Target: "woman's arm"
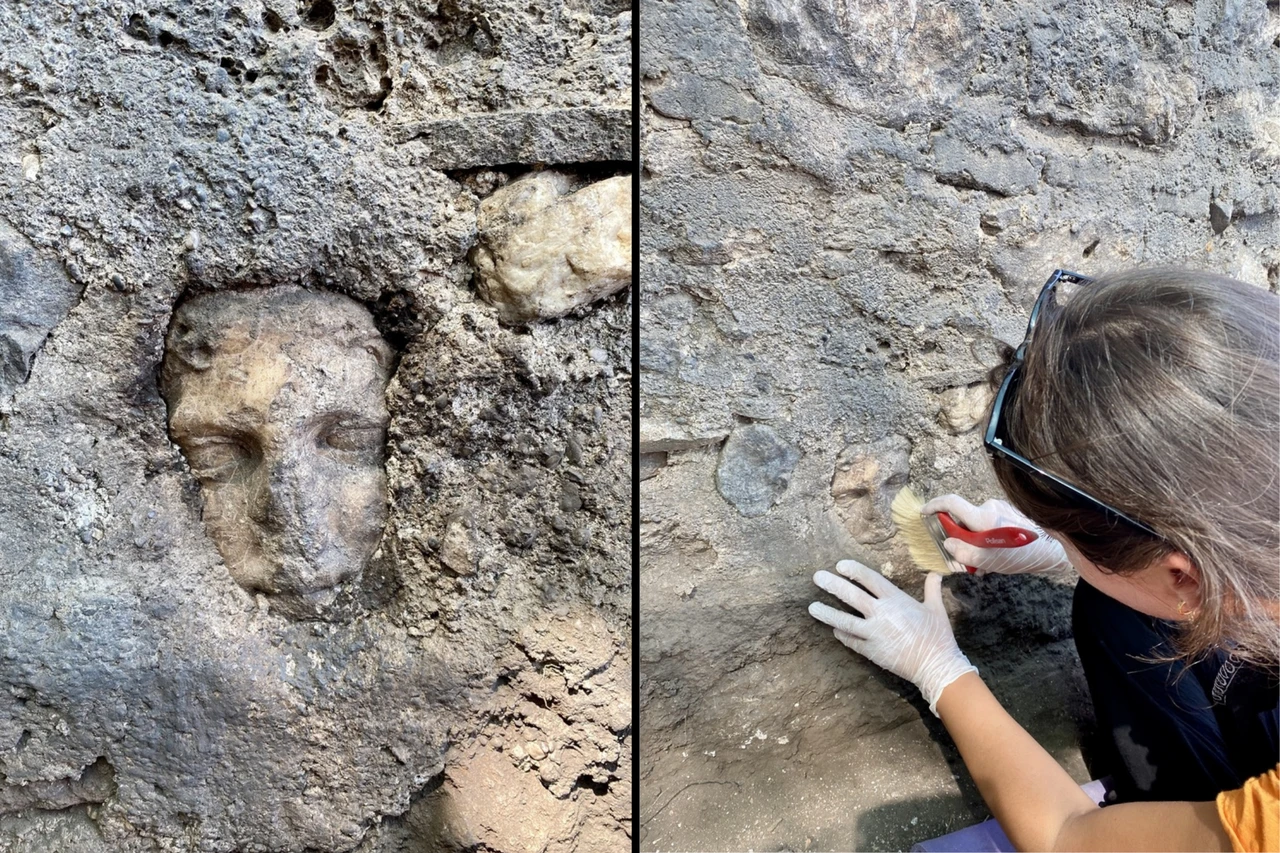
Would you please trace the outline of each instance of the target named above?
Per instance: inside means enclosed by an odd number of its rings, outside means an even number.
[[[857,612],[849,612],[818,602],[810,604],[809,614],[834,628],[835,637],[848,647],[916,685],[950,732],[982,795],[1014,844],[1022,850],[1231,850],[1213,802],[1134,803],[1098,808],[1046,751],[1002,708],[957,646],[941,597],[941,576],[932,573],[924,583],[924,602],[916,601],[873,570],[855,561],[840,561],[836,567],[842,577],[822,571],[815,574],[815,583]]]
[[[982,796],[1012,842],[1020,850],[1112,850],[1231,851],[1230,841],[1218,817],[1215,802],[1173,802],[1131,803],[1099,808],[1055,761],[1006,711],[975,672],[962,675],[945,687],[937,701],[937,712],[956,744]]]

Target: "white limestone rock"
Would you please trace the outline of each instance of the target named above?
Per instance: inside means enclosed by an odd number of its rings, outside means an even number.
[[[513,182],[482,201],[477,222],[479,241],[471,256],[481,297],[498,309],[501,320],[516,324],[559,317],[585,305],[618,292],[631,284],[632,193],[630,176],[619,176],[596,182],[574,192],[571,177],[562,173],[545,170]]]

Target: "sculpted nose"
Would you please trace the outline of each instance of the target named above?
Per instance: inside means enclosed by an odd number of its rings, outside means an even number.
[[[256,487],[252,496],[249,514],[254,521],[275,533],[282,532],[298,525],[300,520],[300,462],[290,454],[279,454],[266,457],[259,468]]]
[[[297,466],[286,462],[279,462],[269,471],[267,479],[266,517],[269,522],[278,529],[285,529],[299,522],[297,479]]]
[[[301,452],[287,452],[265,459],[262,486],[260,493],[260,513],[258,522],[268,534],[282,558],[292,557],[301,559],[307,567],[298,569],[303,575],[316,570],[311,564],[320,558],[327,540],[322,517],[324,484],[317,479],[313,461]]]

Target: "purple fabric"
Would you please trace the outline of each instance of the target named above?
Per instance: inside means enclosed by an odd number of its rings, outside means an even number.
[[[937,838],[918,843],[911,848],[912,853],[987,853],[1012,853],[1016,850],[995,819],[989,819],[983,822]],[[1102,803],[1108,789],[1108,780],[1093,780],[1080,787],[1096,802]]]
[[[988,851],[1014,851],[1015,849],[997,822],[993,818],[940,837],[919,843],[910,848],[913,853],[920,851],[924,853],[984,853]]]

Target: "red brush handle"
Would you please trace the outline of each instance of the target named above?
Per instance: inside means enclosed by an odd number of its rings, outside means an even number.
[[[979,531],[972,531],[956,523],[947,512],[938,512],[937,517],[948,537],[958,539],[974,546],[988,548],[1011,548],[1024,546],[1036,540],[1039,536],[1033,531],[1017,527],[1002,527]],[[976,569],[970,566],[965,566],[967,572],[974,573]]]
[[[1017,527],[1003,527],[979,531],[972,531],[956,523],[947,512],[939,512],[938,518],[948,536],[978,547],[993,548],[1008,548],[1019,547],[1029,544],[1038,538],[1037,534],[1033,531]]]

